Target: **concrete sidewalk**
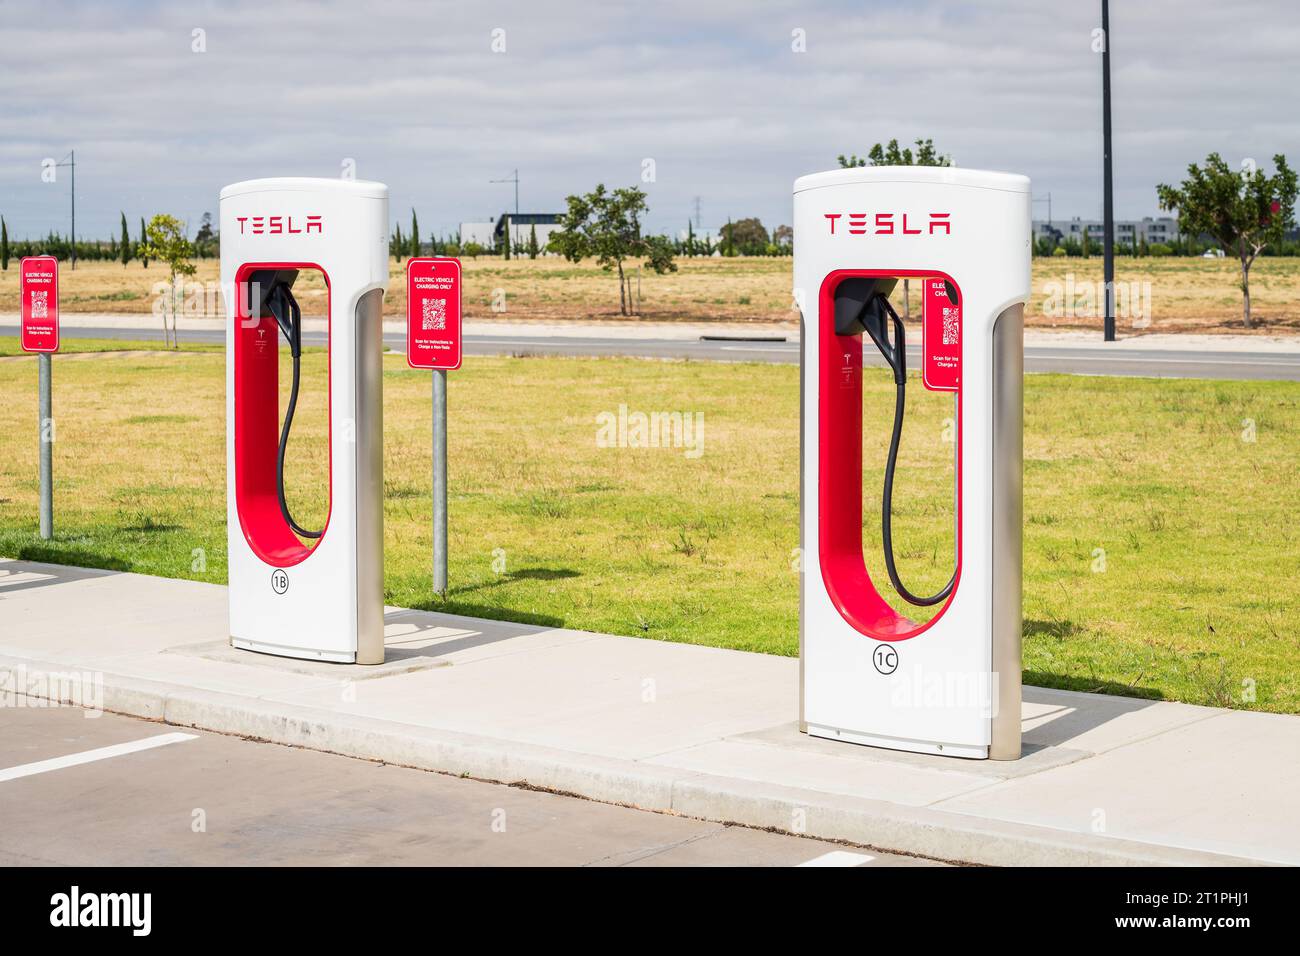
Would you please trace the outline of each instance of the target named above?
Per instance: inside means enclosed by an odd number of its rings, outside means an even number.
[[[1024,689],[1025,757],[1016,763],[980,762],[888,752],[807,738],[796,731],[798,663],[794,659],[397,609],[386,614],[389,663],[373,668],[292,661],[233,651],[226,644],[226,592],[222,586],[0,559],[0,703],[22,707],[50,695],[93,703],[98,692],[105,710],[392,763],[567,792],[597,800],[961,861],[995,864],[1299,864],[1300,718],[1032,688]],[[89,672],[90,687],[73,683],[70,672]]]

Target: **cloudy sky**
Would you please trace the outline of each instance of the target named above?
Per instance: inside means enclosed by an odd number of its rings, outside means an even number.
[[[800,174],[832,167],[839,152],[864,152],[878,140],[930,137],[960,165],[1027,173],[1038,197],[1051,193],[1053,218],[1101,215],[1100,57],[1091,49],[1101,3],[1082,0],[773,3],[735,0],[575,3],[203,2],[1,2],[0,209],[15,237],[67,229],[68,182],[41,183],[40,161],[77,152],[78,234],[108,237],[123,210],[135,229],[141,215],[170,211],[195,225],[227,182],[272,175],[338,176],[345,160],[355,160],[357,176],[389,183],[395,220],[417,209],[423,232],[449,233],[462,220],[490,218],[513,205],[513,187],[489,182],[519,170],[522,211],[559,211],[568,192],[640,182],[645,159],[654,161],[648,226],[676,232],[699,207],[705,227],[754,214],[770,226],[789,221],[791,181]],[[1117,0],[1112,15],[1116,212],[1121,218],[1155,214],[1154,183],[1178,178],[1188,163],[1216,149],[1232,162],[1300,154],[1300,100],[1296,77],[1300,6],[1293,0]]]

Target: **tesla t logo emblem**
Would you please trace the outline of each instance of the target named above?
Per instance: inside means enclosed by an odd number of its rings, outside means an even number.
[[[269,216],[246,216],[236,217],[241,234],[268,235],[323,233],[323,215],[296,216],[292,215],[271,215]]]
[[[274,592],[279,595],[283,595],[287,591],[289,584],[289,580],[286,572],[282,569],[275,569],[271,577],[271,584]]]
[[[907,213],[881,212],[870,216],[866,213],[824,213],[831,235],[923,235],[951,235],[951,212],[930,212],[927,217],[911,216]]]
[[[890,645],[883,644],[878,646],[873,653],[873,663],[877,671],[883,675],[891,674],[897,669],[899,660],[897,651]]]

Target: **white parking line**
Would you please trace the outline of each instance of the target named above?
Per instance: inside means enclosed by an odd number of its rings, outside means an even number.
[[[0,770],[0,782],[16,779],[96,761],[195,739],[199,736],[183,733],[168,733],[133,742],[109,746],[66,756],[21,765]]]
[[[873,861],[875,857],[871,855],[846,851],[832,851],[797,865],[803,867],[857,867]]]

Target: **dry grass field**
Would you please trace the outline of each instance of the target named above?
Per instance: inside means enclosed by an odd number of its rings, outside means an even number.
[[[1116,262],[1120,330],[1160,332],[1187,331],[1217,333],[1242,331],[1238,265],[1230,259],[1120,257]],[[535,260],[484,257],[464,260],[466,314],[473,319],[606,320],[619,318],[617,278],[590,262],[575,264],[550,256]],[[640,277],[642,319],[676,321],[780,322],[792,320],[790,258],[698,258],[678,260],[679,272],[660,276],[647,272]],[[1033,327],[1073,329],[1099,328],[1101,257],[1033,259],[1033,292],[1026,320]],[[150,313],[156,298],[154,284],[167,277],[157,262],[145,270],[137,263],[82,262],[76,270],[61,269],[61,304],[65,312]],[[1300,334],[1300,258],[1259,258],[1252,270],[1252,294],[1257,333]],[[190,314],[220,315],[217,260],[198,262],[197,291],[189,301]],[[384,307],[393,316],[405,313],[404,266],[390,259],[390,284]],[[18,271],[12,262],[9,271],[0,273],[0,314],[18,311]],[[312,293],[324,294],[319,278],[313,278],[300,289],[308,313]]]

